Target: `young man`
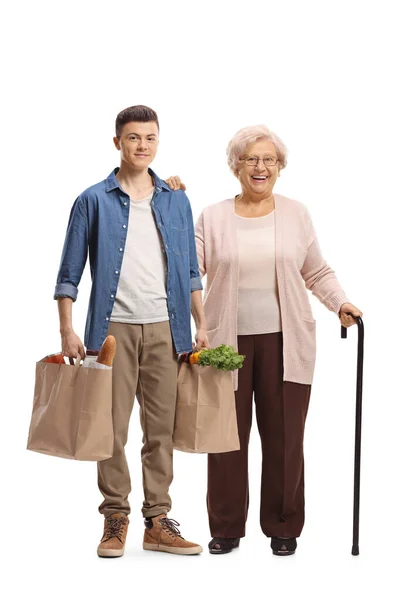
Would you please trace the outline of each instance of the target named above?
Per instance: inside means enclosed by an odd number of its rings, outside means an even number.
[[[78,287],[89,251],[92,285],[84,339],[89,354],[97,354],[107,334],[114,335],[118,344],[113,367],[113,396],[114,452],[112,458],[98,463],[98,484],[104,500],[98,510],[105,516],[104,533],[97,551],[100,557],[114,557],[123,555],[130,514],[128,498],[131,489],[129,472],[124,450],[134,398],[138,396],[143,434],[142,463],[144,495],[143,514],[145,518],[144,549],[163,551],[179,554],[199,554],[203,549],[198,545],[184,540],[174,522],[166,516],[172,505],[168,490],[173,477],[173,451],[172,440],[176,400],[177,354],[192,350],[190,319],[191,310],[197,327],[195,339],[198,347],[208,346],[190,203],[183,190],[173,191],[148,168],[157,153],[159,134],[158,114],[146,106],[132,106],[117,115],[114,144],[120,152],[121,164],[105,180],[89,188],[78,197],[71,211],[54,297],[58,300],[63,355],[68,357],[85,356],[84,346],[72,328],[72,303],[77,299]]]

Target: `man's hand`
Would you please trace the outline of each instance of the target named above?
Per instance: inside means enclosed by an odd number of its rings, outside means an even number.
[[[347,327],[353,326],[356,322],[351,315],[345,313],[352,313],[356,317],[362,317],[363,313],[356,307],[350,303],[342,304],[340,309],[339,316],[342,326]]]
[[[84,346],[82,342],[72,329],[61,333],[62,347],[62,352],[63,356],[67,357],[76,358],[78,354],[81,356],[82,360],[85,358],[85,351]]]
[[[179,190],[180,189],[184,191],[186,190],[186,186],[181,181],[180,177],[178,176],[172,176],[167,179],[166,178],[166,182],[171,189],[175,191]]]
[[[206,348],[206,349],[210,349],[211,347],[209,343],[208,338],[206,333],[206,329],[201,328],[197,330],[195,337],[196,343],[194,344],[193,342],[193,349],[197,347],[198,350]]]

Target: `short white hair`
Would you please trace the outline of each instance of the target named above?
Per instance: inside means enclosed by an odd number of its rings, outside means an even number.
[[[287,163],[287,156],[288,152],[286,146],[280,138],[265,125],[257,125],[243,128],[238,131],[229,142],[227,149],[228,164],[233,173],[237,176],[238,168],[238,164],[240,159],[245,153],[247,147],[255,142],[259,139],[265,139],[273,143],[277,152],[278,160],[281,169],[285,168]]]

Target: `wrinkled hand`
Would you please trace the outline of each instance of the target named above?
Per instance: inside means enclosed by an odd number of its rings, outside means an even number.
[[[197,348],[199,350],[203,348],[205,348],[210,349],[211,347],[209,343],[208,338],[206,333],[206,329],[198,329],[195,336],[196,343],[192,344],[193,349]]]
[[[363,313],[356,307],[350,303],[342,304],[340,309],[339,316],[342,326],[347,328],[357,323],[356,322],[351,315],[347,315],[346,313],[350,313],[357,317],[362,317]]]
[[[62,355],[66,357],[77,358],[78,352],[82,359],[82,361],[85,357],[85,351],[83,343],[73,330],[61,334],[62,348]]]
[[[176,191],[180,189],[184,191],[186,190],[186,186],[185,185],[181,180],[179,176],[172,176],[167,179],[166,178],[166,182],[171,189],[175,191]]]

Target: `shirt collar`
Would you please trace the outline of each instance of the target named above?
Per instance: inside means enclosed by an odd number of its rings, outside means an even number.
[[[119,170],[119,167],[116,167],[110,174],[105,181],[106,193],[116,189],[120,189],[124,193],[118,180],[116,176]],[[167,191],[171,191],[168,185],[162,180],[157,176],[153,170],[149,168],[148,171],[153,178],[155,185],[155,190],[158,192],[163,189]]]

